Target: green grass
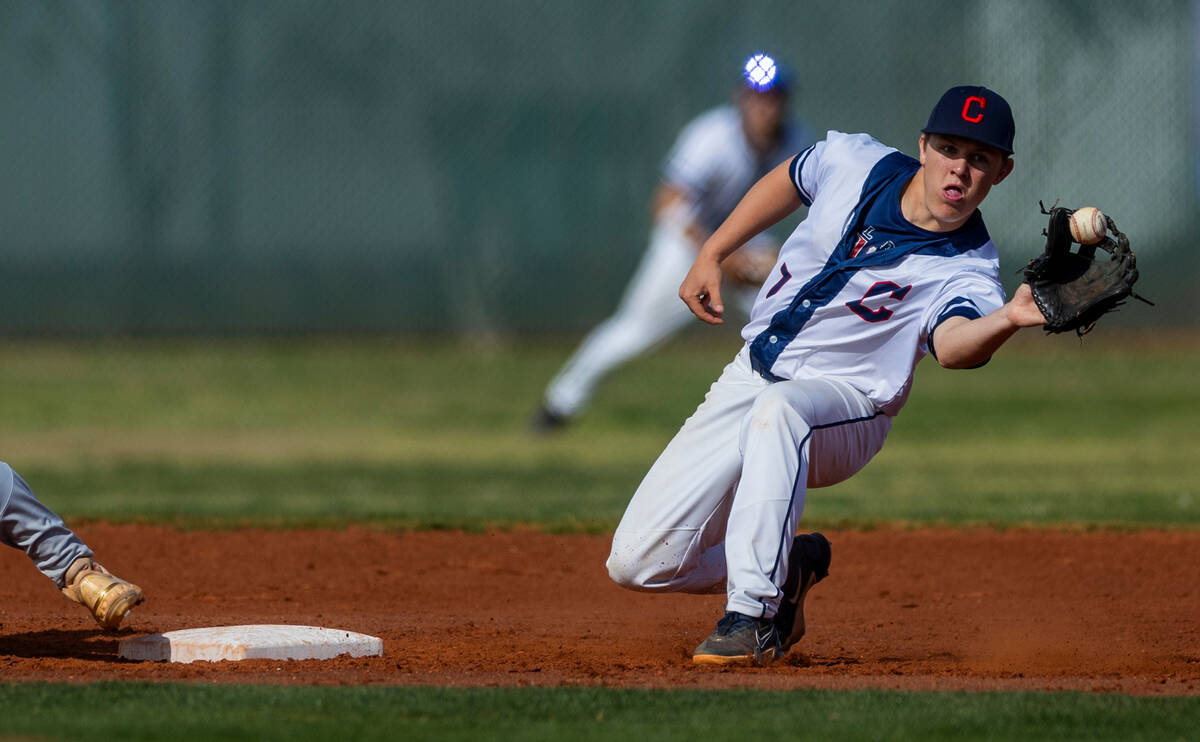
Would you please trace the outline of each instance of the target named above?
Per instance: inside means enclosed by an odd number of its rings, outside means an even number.
[[[531,523],[562,530],[612,528],[641,477],[737,346],[731,332],[691,333],[671,346],[622,369],[603,387],[591,410],[564,435],[533,437],[526,426],[546,382],[572,347],[568,343],[485,348],[390,340],[10,342],[0,346],[1,455],[29,480],[40,497],[66,517],[218,524],[248,523],[282,525],[368,521],[406,527],[484,527]],[[810,492],[805,519],[814,524],[928,523],[1061,524],[1198,527],[1200,517],[1200,395],[1195,394],[1200,347],[1188,334],[1170,339],[1102,335],[1102,330],[1082,344],[1073,338],[1022,336],[981,370],[951,373],[926,360],[919,368],[914,392],[880,455],[861,473],[842,485]]]
[[[738,341],[729,333],[695,333],[621,370],[602,390],[588,414],[562,436],[530,436],[527,423],[547,380],[570,351],[569,343],[485,348],[381,340],[9,342],[0,346],[0,453],[67,519],[147,520],[199,526],[377,523],[385,526],[478,528],[529,523],[552,529],[601,531],[613,527],[642,475],[732,354]],[[1200,700],[1051,693],[967,693],[654,691],[577,688],[535,689],[336,688],[117,683],[58,685],[0,683],[0,739],[127,740],[154,739],[401,739],[478,740],[767,738],[925,740],[1179,740],[1200,738]],[[807,522],[867,525],[880,522],[1200,527],[1200,395],[1195,394],[1200,348],[1193,335],[1164,340],[1097,335],[1086,342],[1029,335],[976,372],[948,372],[924,362],[912,397],[881,454],[850,482],[809,493]]]
[[[1139,698],[1068,693],[958,693],[912,694],[873,691],[847,692],[660,691],[583,688],[453,689],[406,687],[337,688],[104,683],[89,685],[0,685],[0,709],[21,709],[21,714],[0,714],[0,734],[67,740],[262,740],[575,740],[649,739],[658,740],[734,739],[993,740],[1077,740],[1125,742],[1196,739],[1200,710],[1199,698]]]
[[[22,476],[37,483],[38,491],[77,494],[52,500],[58,510],[91,519],[156,521],[213,526],[239,522],[278,526],[313,525],[339,526],[351,521],[367,521],[381,526],[404,528],[462,528],[470,530],[511,525],[516,521],[539,524],[547,530],[599,532],[614,526],[628,499],[626,487],[643,473],[639,466],[614,464],[596,472],[562,462],[542,465],[474,463],[466,467],[443,461],[397,463],[381,462],[312,462],[303,460],[270,464],[174,463],[160,460],[123,461],[114,465],[61,468],[30,467]]]

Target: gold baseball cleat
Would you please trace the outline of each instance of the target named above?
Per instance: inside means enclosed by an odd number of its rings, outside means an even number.
[[[100,626],[106,630],[115,630],[132,608],[144,601],[144,595],[141,588],[117,577],[90,558],[82,557],[74,562],[68,569],[66,577],[66,586],[61,590],[67,598],[86,607]]]

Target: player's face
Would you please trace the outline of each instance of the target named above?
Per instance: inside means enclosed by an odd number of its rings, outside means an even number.
[[[921,164],[924,168],[924,198],[930,217],[945,229],[954,229],[963,224],[983,201],[993,186],[1001,182],[1012,170],[1013,162],[998,149],[970,139],[940,134],[922,135],[919,143]]]
[[[785,120],[786,112],[786,97],[777,93],[757,93],[746,90],[741,92],[738,98],[738,106],[747,139],[755,150],[764,153],[771,149]]]

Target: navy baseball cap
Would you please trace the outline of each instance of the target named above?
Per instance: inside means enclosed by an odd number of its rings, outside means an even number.
[[[763,93],[773,92],[786,95],[791,91],[791,76],[787,68],[770,55],[763,53],[756,53],[747,59],[743,67],[741,79],[746,88],[754,92]]]
[[[1011,108],[1005,99],[997,93],[983,86],[957,86],[946,91],[933,109],[927,123],[921,132],[959,136],[984,143],[1011,155],[1015,128]]]

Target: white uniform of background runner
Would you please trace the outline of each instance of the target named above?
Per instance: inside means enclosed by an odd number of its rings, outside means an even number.
[[[773,149],[760,157],[748,143],[737,107],[723,106],[700,115],[684,128],[666,159],[662,173],[663,182],[684,192],[688,201],[660,215],[653,228],[649,245],[614,314],[593,330],[549,384],[544,397],[544,414],[554,421],[564,421],[578,415],[589,402],[599,381],[617,366],[663,342],[692,321],[692,314],[677,296],[678,287],[694,261],[700,246],[686,231],[690,223],[710,233],[720,225],[752,185],[773,168],[814,141],[805,128],[794,122],[786,122]],[[747,315],[756,295],[751,288],[734,289],[731,295]],[[776,242],[766,238],[749,243],[743,250],[774,249]]]
[[[727,592],[726,610],[768,619],[775,614],[788,570],[788,553],[804,507],[806,488],[832,485],[856,473],[881,449],[892,420],[907,399],[915,365],[930,349],[929,340],[939,323],[952,316],[979,318],[1004,304],[996,251],[977,212],[955,232],[935,233],[915,227],[900,214],[900,190],[918,168],[917,161],[866,136],[829,132],[826,139],[793,158],[790,175],[810,213],[782,247],[774,272],[761,289],[743,334],[746,343],[644,478],[615,533],[607,569],[622,586],[651,591]]]

